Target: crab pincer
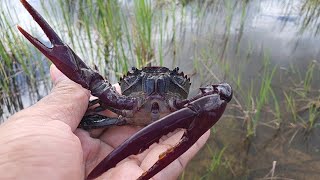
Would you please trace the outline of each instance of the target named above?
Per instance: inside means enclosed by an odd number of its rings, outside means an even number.
[[[157,173],[167,166],[181,155],[187,150],[207,131],[220,119],[228,103],[232,98],[232,90],[231,86],[225,83],[216,85],[212,85],[202,88],[200,93],[196,96],[190,99],[188,103],[181,109],[147,126],[139,131],[120,145],[98,164],[98,166],[89,174],[88,179],[93,179],[110,169],[116,166],[117,164],[128,156],[141,153],[154,143],[158,142],[162,136],[179,128],[185,129],[185,132],[179,142],[179,143],[162,154],[157,162],[148,170],[139,177],[140,180],[152,178]]]
[[[64,74],[70,79],[75,82],[79,84],[83,87],[91,91],[91,94],[97,97],[104,103],[114,107],[116,109],[134,109],[138,102],[135,98],[130,98],[123,96],[116,92],[116,91],[107,80],[104,79],[100,74],[89,67],[81,60],[79,56],[75,54],[73,50],[61,40],[61,39],[39,13],[25,0],[20,0],[23,5],[43,30],[46,35],[52,44],[52,47],[49,48],[37,39],[32,36],[22,28],[18,26],[19,31],[39,50]]]

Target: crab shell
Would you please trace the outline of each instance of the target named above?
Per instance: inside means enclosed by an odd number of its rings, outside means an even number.
[[[132,72],[128,72],[127,75],[120,79],[119,85],[121,86],[122,94],[131,97],[137,97],[142,100],[137,112],[133,115],[134,117],[130,119],[128,123],[136,125],[144,126],[149,124],[177,110],[175,106],[176,100],[182,100],[187,99],[191,83],[189,78],[182,72],[178,73],[179,69],[178,67],[172,70],[165,67],[145,67],[140,70],[134,67],[133,66]]]

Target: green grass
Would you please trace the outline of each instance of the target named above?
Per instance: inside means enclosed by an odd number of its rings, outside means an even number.
[[[208,172],[210,172],[208,173],[216,171],[219,166],[221,166],[223,160],[222,159],[224,153],[227,148],[227,146],[223,147],[219,152],[213,152],[213,151],[209,146],[208,148],[210,152],[211,156],[211,162],[208,168]]]
[[[29,45],[25,45],[22,36],[16,32],[18,32],[16,25],[11,23],[14,19],[18,17],[16,10],[11,10],[6,4],[2,4],[2,8],[0,12],[0,26],[5,27],[0,30],[1,37],[0,48],[0,92],[2,101],[2,109],[6,109],[9,113],[13,113],[19,110],[24,107],[21,101],[21,97],[20,91],[28,91],[37,92],[37,84],[39,79],[45,79],[46,77],[43,72],[43,64],[39,61],[37,62],[33,59],[40,56],[33,56],[29,50],[30,46]],[[27,84],[26,89],[21,89],[20,79],[24,79],[26,81],[23,83]],[[31,93],[29,97],[37,99]],[[8,15],[4,12],[8,11],[12,13]],[[39,73],[40,77],[39,75],[36,79],[36,73]],[[34,71],[35,67],[39,71]]]
[[[256,113],[253,119],[252,126],[249,126],[247,134],[248,134],[248,136],[254,135],[256,133],[256,129],[261,118],[261,113],[262,111],[264,106],[270,102],[270,100],[268,100],[272,97],[270,95],[273,90],[272,89],[271,83],[277,68],[275,65],[273,68],[271,64],[270,66],[270,60],[268,56],[266,54],[265,56],[262,73],[262,78],[261,76],[262,81],[260,87],[258,96],[257,96],[255,101],[256,107]]]
[[[134,0],[134,7],[135,21],[133,26],[134,42],[135,53],[137,57],[137,61],[136,66],[140,68],[147,65],[151,65],[151,60],[152,60],[154,56],[154,52],[152,38],[152,32],[153,24],[152,26],[153,20],[152,22],[153,16],[153,11],[151,5],[151,1],[149,0]]]
[[[319,3],[320,5],[320,0],[307,0],[309,1],[305,1],[303,5],[301,7],[300,11],[303,16],[302,20],[302,24],[300,27],[300,33],[308,32],[309,31],[313,32],[313,35],[316,36],[320,33],[319,18],[318,18],[320,15],[320,8]]]

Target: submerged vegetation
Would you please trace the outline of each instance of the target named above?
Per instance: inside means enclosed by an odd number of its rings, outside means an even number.
[[[133,0],[131,4],[125,1],[97,0],[93,1],[85,0],[70,1],[56,0],[54,1],[40,1],[37,7],[64,41],[69,45],[89,64],[97,67],[100,72],[114,82],[129,70],[131,66],[141,67],[149,65],[173,67],[179,65],[192,80],[192,95],[197,92],[199,86],[222,81],[230,83],[234,89],[234,98],[223,118],[214,128],[214,134],[201,154],[197,156],[180,179],[252,179],[301,178],[304,172],[309,172],[308,179],[319,177],[320,162],[310,162],[309,159],[319,159],[320,121],[320,54],[319,48],[320,36],[319,0],[298,0],[272,4],[265,1],[257,2],[248,0],[238,1],[234,0],[170,1]],[[47,42],[30,17],[20,16],[10,5],[8,0],[1,2],[0,19],[0,116],[3,121],[10,115],[34,103],[48,93],[51,87],[48,75],[49,69],[49,62],[17,32],[16,25],[20,23],[41,40]],[[314,171],[310,172],[305,166],[311,166]],[[298,157],[297,161],[289,159]],[[17,0],[16,6],[21,6]],[[196,169],[192,166],[202,167]],[[301,172],[297,172],[297,167]]]

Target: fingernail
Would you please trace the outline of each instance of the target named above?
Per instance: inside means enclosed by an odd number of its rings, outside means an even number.
[[[51,78],[54,84],[57,84],[61,79],[66,78],[68,78],[58,69],[57,68],[53,63],[50,67],[50,72]]]

